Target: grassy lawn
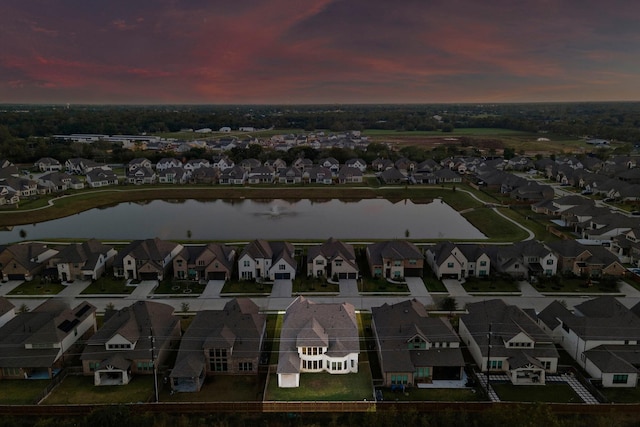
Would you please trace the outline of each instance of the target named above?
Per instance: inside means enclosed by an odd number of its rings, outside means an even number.
[[[405,392],[395,390],[394,392],[389,388],[382,388],[383,396],[384,400],[391,401],[444,401],[448,402],[477,401],[481,400],[482,396],[473,389],[452,389],[416,388],[412,387],[405,390]]]
[[[464,289],[471,293],[478,292],[521,292],[517,281],[495,277],[484,279],[474,278],[468,278],[463,285]]]
[[[93,386],[93,376],[69,376],[57,387],[53,391],[50,395],[44,402],[44,404],[73,404],[120,403],[126,403],[145,402],[154,397],[153,375],[139,375],[134,377],[128,385],[122,386]]]
[[[429,292],[447,292],[446,288],[442,282],[442,281],[438,280],[434,274],[433,274],[429,268],[429,271],[425,273],[422,279],[426,287]]]
[[[5,405],[27,405],[34,404],[35,401],[49,384],[51,380],[2,380],[2,387],[0,387],[0,404]]]
[[[36,276],[32,281],[26,281],[11,291],[8,295],[55,295],[62,291],[66,286],[59,283],[49,283],[42,281],[40,276]]]
[[[293,284],[292,293],[301,293],[310,292],[321,293],[325,292],[330,293],[339,293],[339,284],[333,284],[328,282],[324,279],[297,275],[295,281],[294,279]]]
[[[113,276],[104,276],[93,282],[81,292],[82,295],[101,294],[129,294],[136,288],[132,286],[126,286],[126,280],[112,277]]]
[[[197,282],[184,280],[168,279],[170,280],[163,280],[153,292],[155,294],[175,294],[196,295],[201,294],[204,290],[207,284],[201,284]]]
[[[227,281],[224,285],[221,292],[223,294],[227,293],[236,294],[257,294],[255,295],[263,294],[267,294],[271,293],[273,285],[272,283],[260,283],[253,281]]]
[[[600,391],[610,402],[615,403],[636,403],[640,402],[640,387],[635,387],[633,388],[601,388]]]
[[[407,284],[399,283],[400,284],[391,283],[382,278],[375,279],[373,278],[365,278],[357,284],[360,292],[371,293],[408,293],[409,291]]]
[[[269,359],[269,365],[275,365],[279,362],[279,357],[280,335],[283,323],[284,315],[277,315],[273,314],[268,316],[267,321],[267,335],[268,338],[265,347],[270,352]]]
[[[516,225],[502,217],[494,213],[492,209],[486,208],[479,208],[466,212],[461,215],[489,239],[495,241],[517,241],[525,239],[529,235],[525,231]],[[501,213],[508,209],[500,209]]]
[[[277,374],[270,375],[265,400],[286,401],[312,401],[316,400],[327,401],[361,401],[365,399],[371,400],[373,395],[371,377],[368,363],[360,363],[358,373],[335,375],[324,373],[302,373],[300,376],[300,387],[296,388],[279,388],[277,382]]]
[[[543,402],[566,403],[582,403],[582,401],[569,385],[565,384],[553,384],[525,386],[515,386],[511,384],[504,383],[500,384],[492,383],[492,386],[502,401],[527,402]]]
[[[170,394],[170,387],[164,387],[159,397],[160,402],[204,402],[227,401],[261,401],[266,377],[257,375],[219,375],[206,378],[205,382],[200,391],[192,393],[180,393]]]
[[[540,279],[540,281],[534,285],[535,289],[543,293],[567,293],[569,294],[574,293],[578,294],[583,293],[614,293],[619,291],[619,288],[617,284],[612,285],[605,281],[600,282],[596,281],[590,282],[587,279],[578,277],[569,278],[558,276]]]

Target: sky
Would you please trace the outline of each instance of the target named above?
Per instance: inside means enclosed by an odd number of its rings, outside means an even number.
[[[544,102],[640,100],[640,2],[629,0],[322,0],[2,0],[0,7],[0,103],[123,104],[284,104]]]

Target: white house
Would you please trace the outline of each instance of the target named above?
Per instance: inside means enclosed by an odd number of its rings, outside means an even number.
[[[248,244],[241,253],[238,259],[238,273],[240,278],[246,280],[258,279],[279,280],[291,280],[295,279],[297,265],[294,256],[294,248],[290,243],[284,242],[270,242],[258,239]]]

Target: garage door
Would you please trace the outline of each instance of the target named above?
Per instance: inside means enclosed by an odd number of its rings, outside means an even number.
[[[347,279],[348,277],[347,278],[347,273],[339,273],[338,276],[339,279]]]
[[[357,279],[357,273],[348,273],[348,277],[346,278],[351,279]]]
[[[207,279],[210,280],[225,280],[226,276],[225,272],[209,272],[208,275]]]
[[[153,272],[144,272],[146,273],[141,273],[139,274],[139,278],[142,280],[157,280],[158,276],[157,273]]]
[[[7,276],[8,280],[12,281],[25,280],[25,278],[24,274],[10,274],[8,275]]]
[[[276,273],[275,275],[275,279],[278,280],[286,280],[291,278],[291,274],[289,273]]]

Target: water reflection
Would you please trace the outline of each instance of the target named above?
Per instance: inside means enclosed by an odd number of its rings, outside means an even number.
[[[187,200],[182,203],[156,200],[146,204],[124,203],[104,209],[95,209],[61,219],[40,223],[35,226],[21,226],[0,233],[0,244],[23,240],[18,232],[24,228],[27,232],[27,239],[67,238],[114,240],[119,239],[126,240],[156,237],[167,239],[183,239],[189,229],[194,239],[203,240],[251,240],[256,238],[273,239],[325,239],[331,236],[342,239],[381,239],[404,238],[408,229],[412,239],[446,238],[451,239],[482,239],[486,237],[448,205],[440,200],[429,203],[414,203],[409,200],[399,200],[392,202],[385,199],[370,199],[343,201],[337,199],[267,200],[232,199],[207,201]]]

